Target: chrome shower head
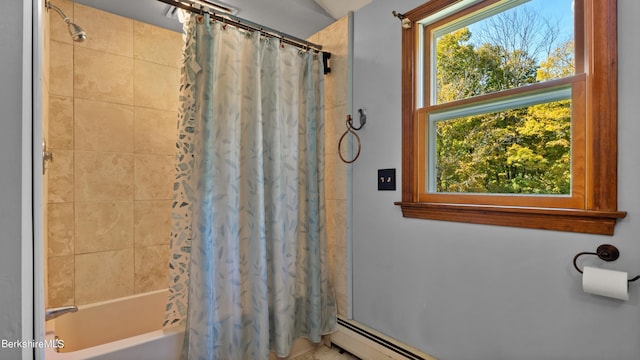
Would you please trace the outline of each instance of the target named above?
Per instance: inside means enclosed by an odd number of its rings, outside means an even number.
[[[83,42],[87,37],[86,32],[78,25],[74,23],[63,13],[61,9],[54,5],[50,1],[46,1],[45,6],[48,9],[52,9],[56,11],[63,19],[68,26],[68,30],[73,41],[79,42]]]
[[[70,22],[68,24],[68,29],[73,41],[79,42],[83,42],[87,37],[86,33],[85,32],[80,26],[74,23]]]

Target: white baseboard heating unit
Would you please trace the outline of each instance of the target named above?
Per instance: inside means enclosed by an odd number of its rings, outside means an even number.
[[[364,360],[438,360],[431,356],[409,346],[398,342],[376,331],[354,321],[338,318],[338,331],[330,335],[330,339],[331,343]]]

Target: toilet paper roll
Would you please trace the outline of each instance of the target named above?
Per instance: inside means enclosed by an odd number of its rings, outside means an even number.
[[[625,272],[611,270],[585,266],[583,270],[583,274],[582,283],[584,292],[623,300],[629,300],[628,289],[628,274]]]

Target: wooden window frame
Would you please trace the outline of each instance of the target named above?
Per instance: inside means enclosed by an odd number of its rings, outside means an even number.
[[[627,214],[617,208],[617,0],[583,0],[584,31],[576,31],[576,50],[583,44],[583,51],[576,51],[576,58],[584,57],[584,74],[577,74],[570,79],[574,90],[584,91],[585,105],[581,108],[584,126],[572,135],[583,142],[582,164],[573,165],[572,173],[581,174],[578,188],[580,199],[562,203],[545,197],[537,198],[531,197],[524,201],[517,200],[518,196],[508,196],[444,194],[423,195],[424,179],[420,175],[424,168],[424,144],[419,137],[424,125],[425,109],[417,109],[418,80],[418,55],[421,26],[419,21],[456,3],[461,0],[432,0],[404,14],[411,22],[411,27],[402,30],[402,201],[395,204],[401,207],[404,217],[564,231],[596,234],[613,235],[617,219],[624,218]],[[496,0],[478,0],[466,8],[492,2]],[[432,105],[425,108],[436,108],[441,105]],[[516,201],[504,201],[505,196]]]

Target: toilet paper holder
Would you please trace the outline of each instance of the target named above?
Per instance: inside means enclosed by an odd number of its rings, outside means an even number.
[[[583,255],[596,255],[601,259],[608,262],[614,261],[618,259],[620,254],[618,249],[614,245],[606,244],[601,244],[596,250],[596,252],[581,252],[575,255],[573,260],[573,264],[575,268],[580,274],[584,272],[578,267],[576,262],[579,257]],[[628,282],[632,282],[640,279],[640,275],[628,280]]]

